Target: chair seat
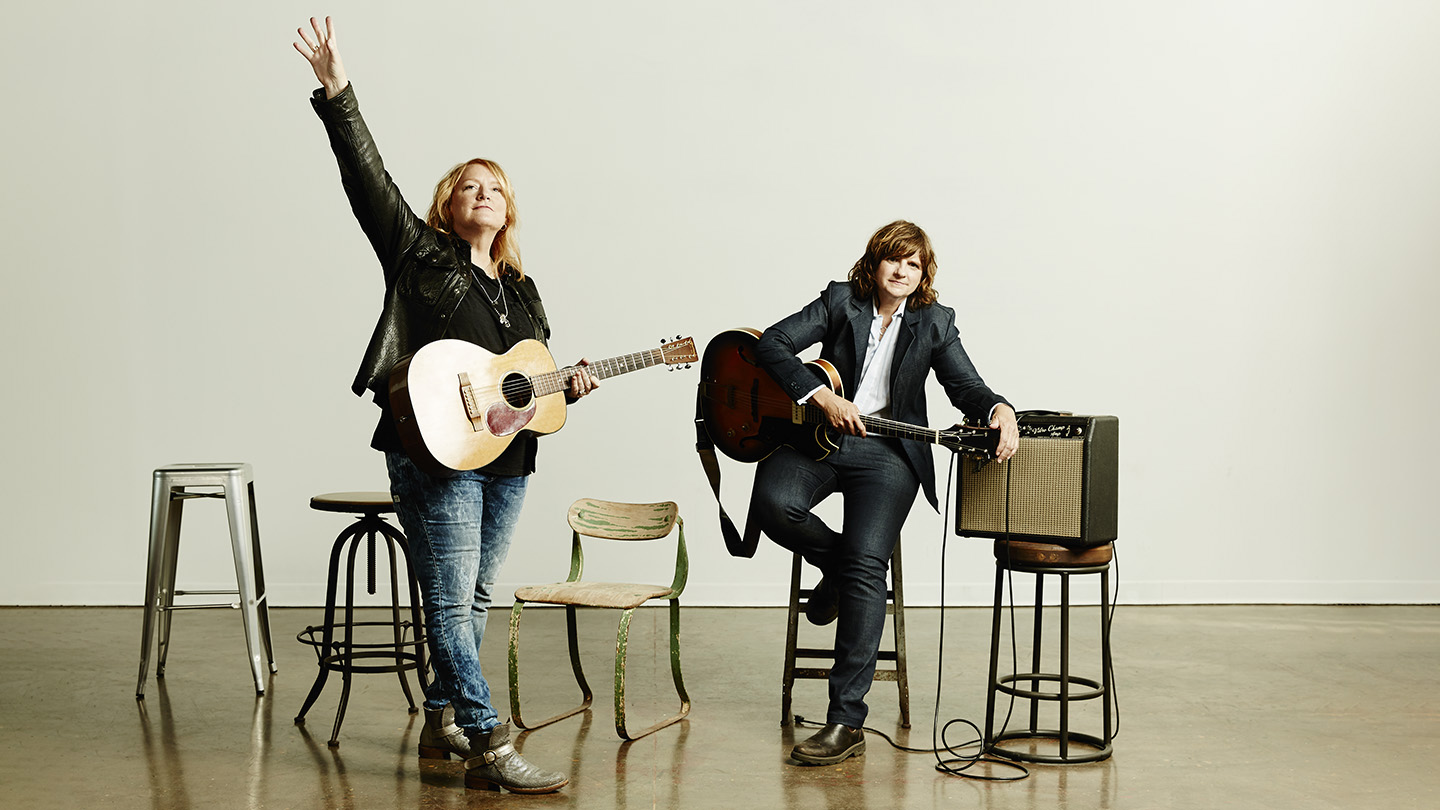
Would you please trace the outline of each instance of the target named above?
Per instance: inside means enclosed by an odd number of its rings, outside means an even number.
[[[621,609],[636,608],[651,599],[667,597],[673,592],[671,587],[641,584],[579,581],[520,587],[515,592],[516,598],[528,602]]]

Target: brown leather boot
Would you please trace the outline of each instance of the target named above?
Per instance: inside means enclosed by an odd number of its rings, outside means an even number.
[[[457,754],[462,760],[471,756],[471,748],[463,730],[453,723],[453,707],[447,705],[439,710],[424,708],[425,722],[419,738],[418,753],[420,758],[448,760],[451,753]]]
[[[508,722],[470,738],[472,756],[465,761],[465,784],[467,788],[498,791],[502,788],[517,793],[547,793],[557,791],[568,783],[568,776],[560,773],[544,771],[526,760],[515,749],[510,739],[510,726]]]

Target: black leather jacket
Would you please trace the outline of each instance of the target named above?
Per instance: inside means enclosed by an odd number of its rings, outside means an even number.
[[[332,99],[325,99],[324,89],[316,90],[310,102],[325,125],[353,213],[382,264],[386,288],[383,309],[351,389],[358,395],[371,390],[378,400],[388,395],[389,372],[399,360],[430,342],[447,336],[450,320],[472,284],[469,266],[470,245],[461,238],[431,229],[408,206],[385,169],[374,142],[360,114],[352,84]],[[529,278],[511,283],[538,334],[548,338],[551,332],[535,286]],[[493,352],[503,352],[507,346],[485,346]]]

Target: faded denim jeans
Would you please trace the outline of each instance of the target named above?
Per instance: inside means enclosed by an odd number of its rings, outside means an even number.
[[[415,573],[422,594],[434,679],[425,701],[426,708],[439,709],[448,703],[455,708],[455,724],[470,732],[488,731],[499,723],[478,656],[496,577],[507,556],[528,483],[528,476],[496,476],[473,471],[461,472],[450,478],[435,478],[418,469],[403,453],[386,453],[386,461],[400,523],[407,536]]]

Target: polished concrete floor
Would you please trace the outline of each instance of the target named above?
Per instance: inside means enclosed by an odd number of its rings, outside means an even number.
[[[549,797],[466,792],[459,763],[421,763],[414,754],[419,727],[393,675],[357,675],[337,749],[327,746],[340,689],[334,678],[302,727],[292,722],[317,673],[313,652],[294,635],[320,618],[318,610],[272,610],[278,670],[259,699],[248,674],[237,612],[193,611],[176,614],[167,678],[148,683],[145,701],[134,700],[140,629],[138,608],[0,608],[0,808],[414,808],[447,807],[708,808],[1266,808],[1432,808],[1440,805],[1440,607],[1216,607],[1121,607],[1112,636],[1121,720],[1112,758],[1097,764],[1033,767],[1022,782],[985,782],[938,773],[933,754],[900,753],[872,734],[866,756],[833,767],[798,767],[785,754],[798,735],[778,723],[784,612],[774,609],[686,609],[683,634],[685,677],[695,705],[689,719],[630,744],[617,739],[608,695],[614,643],[614,614],[582,615],[584,660],[599,697],[592,711],[519,737],[526,757],[571,774],[570,786]],[[913,729],[899,729],[896,685],[876,683],[869,726],[914,747],[929,747],[936,710],[936,672],[942,672],[938,716],[983,722],[988,610],[947,610],[942,662],[939,610],[910,608],[908,621]],[[527,717],[557,709],[576,692],[564,652],[563,613],[527,611],[522,659]],[[629,715],[636,726],[673,708],[662,609],[637,615],[632,635]],[[482,652],[499,707],[507,705],[503,616]],[[796,685],[796,712],[824,716],[824,685],[813,681]],[[1095,645],[1077,641],[1075,674],[1094,674]],[[1099,731],[1098,700],[1072,718],[1077,731]],[[1010,769],[979,764],[970,772],[1008,777]],[[970,730],[955,725],[951,741],[962,742]],[[818,640],[822,631],[807,627],[801,642]]]

